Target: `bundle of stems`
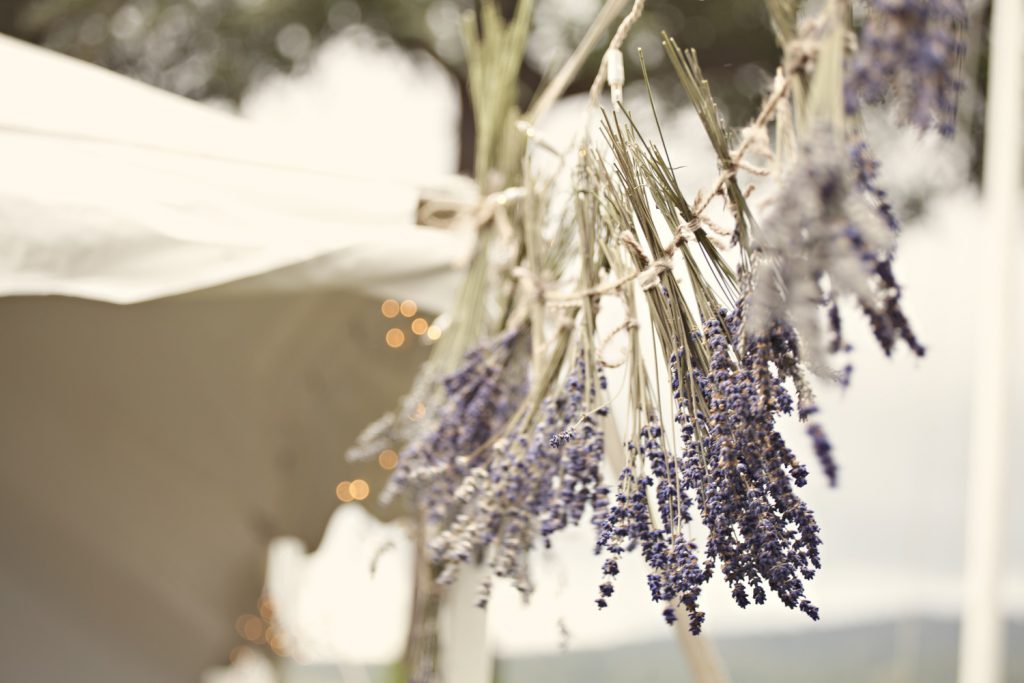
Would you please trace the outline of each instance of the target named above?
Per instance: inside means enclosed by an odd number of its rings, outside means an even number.
[[[811,392],[811,375],[846,382],[849,368],[833,369],[835,359],[850,354],[839,319],[841,300],[861,308],[886,354],[903,341],[916,354],[924,354],[904,315],[892,263],[899,223],[876,181],[876,165],[858,129],[860,98],[875,99],[884,79],[897,99],[920,62],[891,63],[878,75],[864,68],[864,60],[892,49],[877,38],[876,16],[892,11],[892,1],[872,0],[861,46],[855,45],[849,0],[826,0],[798,23],[799,0],[765,0],[784,56],[754,121],[738,132],[724,125],[694,51],[662,36],[667,56],[718,158],[713,185],[689,194],[679,184],[641,53],[639,63],[658,142],[650,141],[620,98],[602,117],[598,137],[585,131],[554,173],[539,172],[535,157],[551,147],[532,143],[516,123],[515,92],[532,3],[523,1],[507,26],[490,0],[464,26],[478,136],[477,181],[490,204],[449,329],[407,399],[427,406],[414,432],[392,420],[363,436],[363,447],[378,447],[381,435],[401,447],[400,463],[388,488],[413,502],[423,537],[424,564],[437,584],[452,581],[463,563],[479,563],[529,596],[531,551],[548,546],[558,530],[590,520],[605,574],[595,602],[603,608],[614,593],[622,554],[636,550],[648,565],[647,586],[670,624],[684,611],[692,633],[699,633],[705,618],[698,601],[703,586],[720,572],[739,606],[764,603],[772,592],[787,606],[819,618],[804,588],[820,567],[818,524],[798,492],[811,475],[777,431],[781,417],[795,413],[829,482],[835,485],[838,471]],[[914,10],[904,38],[932,50],[937,37],[949,39],[948,73],[928,67],[936,98],[930,120],[916,108],[914,125],[943,125],[960,31],[957,0],[904,0]],[[612,395],[623,389],[628,403],[619,420],[626,461],[610,469],[604,433]],[[608,388],[606,344],[625,331],[626,359],[621,387]],[[598,312],[609,298],[621,300],[623,323],[601,338]],[[609,78],[619,80],[616,50],[644,4],[637,1],[604,60]],[[769,194],[768,209],[755,212],[749,196],[756,191]],[[480,603],[486,605],[491,579],[481,586]],[[762,180],[743,189],[743,174]],[[715,201],[723,202],[725,214],[710,211]],[[645,347],[645,329],[656,347]]]
[[[505,22],[494,0],[482,0],[479,13],[467,12],[463,17],[462,32],[476,133],[475,180],[485,201],[474,215],[477,232],[464,279],[458,290],[449,323],[398,407],[366,428],[346,456],[351,460],[367,459],[386,449],[397,449],[403,454],[403,468],[409,461],[408,453],[427,440],[448,400],[444,379],[453,372],[476,343],[507,326],[517,285],[508,268],[493,267],[509,257],[494,253],[500,248],[517,255],[522,249],[520,234],[497,234],[515,207],[505,205],[514,193],[498,192],[519,183],[524,139],[515,127],[520,114],[516,108],[519,78],[534,0],[520,0],[512,20]],[[427,546],[436,533],[436,524],[429,523],[421,496],[411,511],[415,527],[416,555],[414,602],[403,667],[406,680],[423,683],[440,680],[438,618],[443,595],[438,579],[443,567],[430,559]]]

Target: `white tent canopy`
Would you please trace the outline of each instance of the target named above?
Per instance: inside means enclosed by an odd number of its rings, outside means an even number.
[[[452,279],[445,277],[465,240],[462,235],[412,225],[420,188],[411,178],[364,179],[340,162],[297,151],[285,139],[252,123],[95,67],[0,35],[0,90],[5,94],[0,121],[0,295],[59,294],[118,303],[133,303],[203,289],[288,268],[270,281],[275,289],[314,285],[374,292],[416,291],[419,302],[435,306],[446,300]]]
[[[334,485],[343,478],[365,477],[376,488],[383,474],[373,462],[354,468],[343,463],[342,452],[361,427],[392,406],[423,358],[423,350],[386,348],[378,296],[410,298],[435,311],[450,298],[467,235],[412,225],[419,189],[410,179],[361,179],[337,163],[301,153],[255,124],[42,49],[0,35],[0,156],[0,362],[2,427],[0,431],[0,624],[0,679],[23,681],[184,681],[223,661],[240,639],[233,629],[238,616],[256,609],[269,540],[288,534],[315,548],[336,502]],[[203,290],[204,296],[173,296]]]

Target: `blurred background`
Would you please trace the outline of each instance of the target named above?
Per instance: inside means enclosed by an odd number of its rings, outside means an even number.
[[[473,6],[472,0],[6,0],[0,7],[0,30],[112,69],[185,96],[237,106],[277,76],[307,72],[322,56],[322,46],[334,51],[343,43],[402,56],[402,61],[445,76],[457,90],[457,169],[470,170],[473,140],[463,56],[458,36],[459,13]],[[660,46],[660,31],[666,31],[683,45],[697,48],[716,97],[732,123],[745,124],[779,58],[764,4],[737,0],[651,0],[631,35],[626,56],[636,66],[635,48],[643,48],[656,87],[675,82]],[[597,0],[539,2],[521,81],[521,98],[524,106],[540,84],[574,49],[602,3]],[[980,133],[979,113],[983,105],[976,93],[984,93],[988,3],[976,0],[967,3],[972,16],[970,41],[973,49],[967,64],[967,95],[960,109],[962,125],[976,135]],[[571,95],[588,89],[601,54],[595,53],[568,90]],[[681,104],[683,98],[678,87],[658,87],[660,92]],[[516,0],[498,1],[509,17]]]
[[[247,289],[213,290],[124,307],[61,297],[0,299],[0,402],[0,679],[7,681],[389,681],[407,636],[412,555],[404,528],[374,501],[395,460],[390,451],[360,465],[344,462],[344,453],[362,427],[395,404],[442,328],[445,298],[404,283],[381,294],[335,290],[287,291],[261,280]],[[958,135],[951,141],[898,129],[879,111],[866,120],[869,139],[881,155],[881,185],[890,191],[906,228],[895,268],[906,287],[906,310],[929,351],[921,362],[902,352],[887,360],[871,342],[867,325],[851,326],[856,368],[851,389],[822,388],[822,408],[842,466],[838,490],[814,478],[807,494],[823,528],[825,569],[810,587],[824,618],[815,625],[775,604],[742,612],[719,584],[707,591],[708,632],[734,681],[953,681],[963,576],[965,481],[973,359],[983,352],[972,325],[985,236],[979,193],[987,63],[987,2],[969,3],[972,16]],[[6,0],[0,4],[0,32],[82,59],[258,123],[289,149],[314,151],[359,175],[436,181],[472,167],[474,137],[457,18],[472,2],[457,0]],[[487,618],[498,681],[688,681],[682,654],[645,592],[640,564],[630,565],[611,609],[597,615],[592,603],[601,572],[587,531],[571,532],[538,560],[543,570],[533,602],[524,607],[512,591],[497,591]],[[716,174],[714,157],[662,56],[658,35],[662,29],[697,50],[728,121],[739,126],[749,118],[779,57],[762,3],[745,0],[652,0],[626,47],[643,47],[685,189],[704,187]],[[574,47],[601,5],[597,0],[538,0],[520,92],[523,105]],[[1011,497],[1002,591],[1010,620],[1007,681],[1024,681],[1024,501]],[[539,127],[556,146],[569,144],[597,63],[597,55]],[[1012,420],[1012,482],[1024,481],[1024,420]],[[1024,416],[1024,365],[1015,363],[1011,415]],[[646,96],[632,84],[626,94],[639,111]],[[791,443],[806,446],[795,427]],[[1024,318],[1012,323],[1021,340]]]

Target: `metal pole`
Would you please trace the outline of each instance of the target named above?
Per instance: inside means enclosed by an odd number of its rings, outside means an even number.
[[[960,639],[959,683],[1001,683],[1004,678],[1004,627],[1001,600],[1001,568],[1007,500],[1011,341],[1015,285],[1016,233],[1020,229],[1022,178],[1022,123],[1024,119],[1024,62],[1021,50],[1024,27],[1024,0],[994,0],[990,27],[989,84],[986,119],[983,188],[986,223],[974,239],[979,248],[979,260],[984,263],[979,301],[978,338],[970,439],[965,548],[965,586]]]

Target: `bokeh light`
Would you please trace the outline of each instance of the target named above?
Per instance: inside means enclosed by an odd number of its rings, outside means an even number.
[[[357,479],[352,481],[349,487],[349,492],[352,498],[357,501],[362,501],[368,497],[370,490],[368,483],[362,479]]]
[[[254,642],[258,642],[262,641],[264,633],[264,628],[262,619],[254,615],[245,615],[238,620],[236,627],[240,634],[247,640]]]
[[[405,343],[405,334],[400,328],[390,328],[385,335],[385,340],[388,346],[392,348],[399,348]]]
[[[423,318],[417,318],[411,322],[410,327],[413,333],[419,336],[423,335],[427,332],[429,327],[429,323]]]
[[[442,331],[440,327],[435,325],[430,325],[425,335],[432,341],[437,341],[442,335]]]
[[[400,311],[402,315],[408,318],[415,316],[418,310],[417,304],[412,300],[406,299],[400,305]]]
[[[397,300],[392,299],[388,299],[381,303],[381,313],[386,318],[394,318],[400,313],[400,306]]]
[[[378,455],[378,463],[381,468],[387,470],[391,470],[396,467],[398,460],[398,454],[393,449],[385,449]]]
[[[353,496],[351,492],[351,482],[347,481],[341,481],[336,488],[336,496],[340,501],[345,503],[353,501]]]
[[[284,656],[288,654],[285,638],[282,634],[276,634],[271,638],[269,639],[269,643],[272,650],[277,656]]]
[[[259,613],[262,618],[267,621],[271,620],[273,616],[273,605],[269,598],[265,595],[261,595],[257,604]]]

